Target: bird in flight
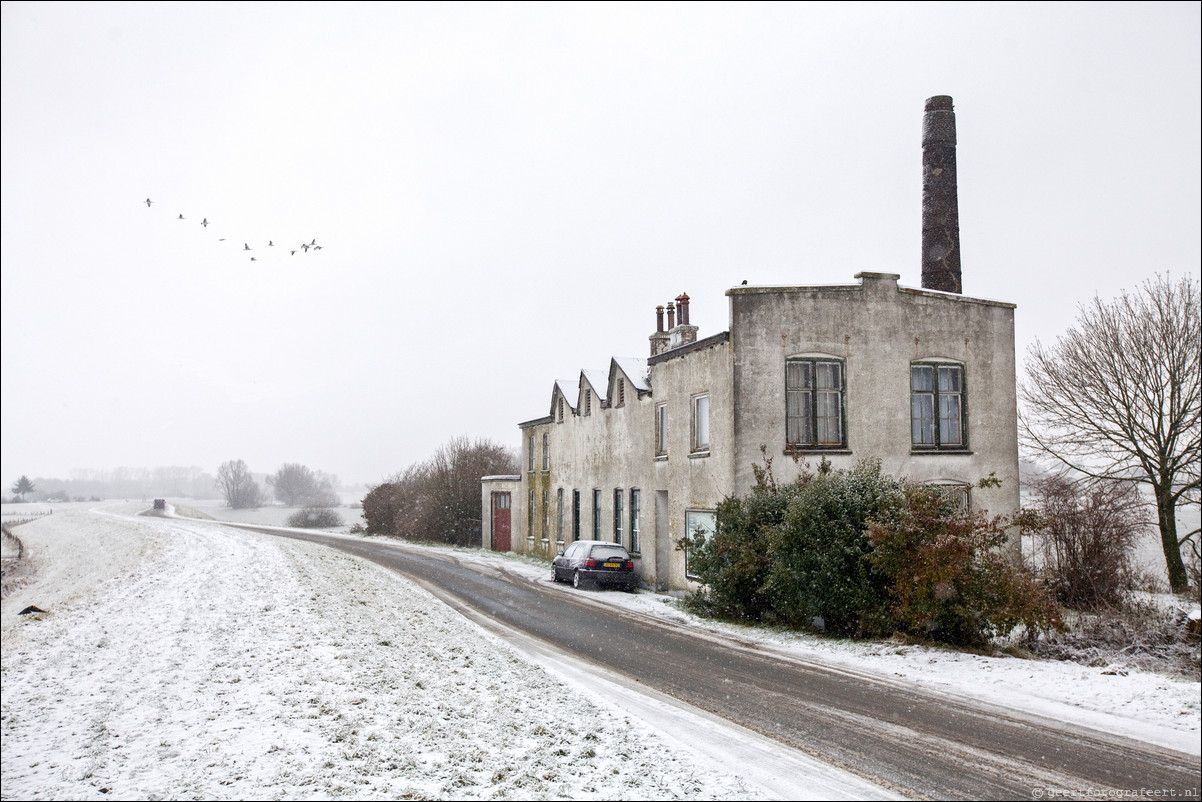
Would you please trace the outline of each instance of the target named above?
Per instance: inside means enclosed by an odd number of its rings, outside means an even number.
[[[296,251],[297,250],[291,250],[290,255],[295,255]]]
[[[186,219],[182,214],[179,214],[177,219],[180,220],[184,220]]]
[[[250,261],[255,261],[257,260],[256,257],[252,257],[254,256],[250,257]]]
[[[206,228],[208,224],[207,217],[202,220],[201,225]]]
[[[274,246],[274,244],[272,240],[269,240],[268,246]]]
[[[307,253],[308,249],[309,250],[310,246],[309,244],[302,244],[300,247]]]
[[[249,247],[248,243],[244,243],[244,250],[246,251],[248,251],[253,250]]]
[[[145,204],[149,207],[150,207],[152,203],[151,199],[147,198],[145,201]]]

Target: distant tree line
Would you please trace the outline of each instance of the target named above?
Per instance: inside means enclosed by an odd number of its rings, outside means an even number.
[[[511,448],[486,440],[457,437],[443,445],[427,460],[413,464],[370,489],[363,501],[363,513],[368,533],[395,536],[410,540],[461,545],[479,545],[481,534],[481,511],[480,481],[482,476],[518,473],[518,456]]]
[[[77,501],[106,498],[136,498],[159,497],[186,498],[212,498],[214,494],[214,475],[194,466],[162,466],[153,468],[141,467],[123,467],[101,470],[75,470],[69,478],[21,476],[10,488],[15,501],[43,501],[52,500]]]

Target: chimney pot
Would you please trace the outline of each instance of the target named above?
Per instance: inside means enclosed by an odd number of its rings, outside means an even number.
[[[668,329],[670,330],[675,327],[675,306],[673,302],[669,302],[667,305],[667,321]]]
[[[658,304],[656,308],[657,326],[656,332],[664,332],[664,307]]]

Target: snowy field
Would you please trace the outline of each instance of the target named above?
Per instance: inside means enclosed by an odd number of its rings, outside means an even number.
[[[893,796],[844,773],[797,757],[763,751],[782,764],[728,772],[688,745],[697,732],[664,733],[618,709],[601,709],[581,699],[580,676],[546,670],[393,572],[330,549],[193,520],[129,517],[146,505],[120,502],[91,512],[56,504],[56,512],[17,529],[39,573],[3,601],[2,796],[25,799],[289,798],[603,799],[889,798]],[[737,746],[754,748],[756,737],[734,733]],[[47,613],[18,616],[31,603]]]
[[[352,797],[636,799],[865,798],[889,795],[846,774],[760,743],[756,737],[627,692],[622,708],[599,710],[581,700],[580,686],[604,682],[577,666],[519,649],[461,617],[410,582],[392,572],[325,548],[190,520],[129,517],[148,505],[121,503],[55,506],[56,512],[17,529],[39,572],[3,602],[3,747],[0,762],[4,798],[206,798],[239,799]],[[802,660],[825,663],[958,697],[968,697],[1200,754],[1200,684],[1108,667],[974,655],[892,643],[853,643],[703,622],[681,611],[672,598],[649,593],[594,592],[588,598],[695,627],[708,637],[732,637]],[[550,582],[547,565],[509,555],[455,549],[458,557]],[[16,613],[31,603],[50,612],[21,618]]]

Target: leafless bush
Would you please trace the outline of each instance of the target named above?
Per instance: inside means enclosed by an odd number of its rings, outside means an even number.
[[[1121,605],[1078,614],[1068,620],[1068,629],[1064,632],[1048,632],[1028,644],[1029,650],[1038,656],[1052,659],[1067,660],[1097,667],[1108,667],[1108,672],[1123,673],[1129,668],[1181,676],[1196,682],[1202,679],[1202,656],[1197,635],[1190,633],[1187,623],[1188,611],[1177,605],[1167,609],[1151,601],[1129,599]]]
[[[1139,579],[1132,566],[1132,553],[1143,527],[1146,504],[1133,483],[1115,480],[1096,480],[1083,484],[1074,482],[1063,476],[1052,476],[1035,481],[1036,503],[1022,516],[1026,532],[1033,537],[1042,572],[1059,602],[1072,609],[1089,610],[1120,605],[1127,591],[1138,585]]]
[[[289,516],[286,522],[287,526],[299,528],[329,528],[338,527],[343,524],[342,518],[335,510],[328,507],[311,506],[300,510]]]
[[[509,448],[487,441],[461,437],[452,439],[427,460],[413,465],[371,489],[363,500],[363,514],[369,533],[399,536],[406,539],[449,543],[457,545],[478,545],[480,541],[480,478],[489,475],[515,473],[518,467],[516,455]]]

